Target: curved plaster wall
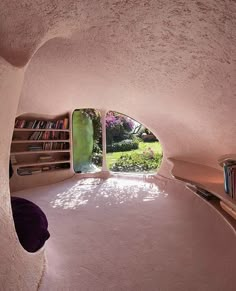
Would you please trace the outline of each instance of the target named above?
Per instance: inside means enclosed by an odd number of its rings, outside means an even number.
[[[164,147],[165,157],[172,157],[218,167],[217,160],[219,156],[235,151],[236,122],[234,116],[236,106],[235,89],[235,53],[234,46],[236,42],[233,14],[236,5],[231,2],[208,1],[208,5],[198,1],[182,2],[145,1],[142,5],[130,0],[126,4],[110,2],[109,11],[115,10],[117,15],[108,17],[105,3],[100,3],[100,9],[94,4],[90,4],[93,12],[69,39],[54,39],[46,43],[34,56],[27,70],[18,110],[19,114],[26,112],[58,113],[77,108],[94,108],[118,111],[133,117],[151,129],[159,138]]]
[[[229,0],[190,1],[138,0],[122,1],[56,0],[39,3],[26,0],[17,2],[3,0],[0,4],[0,83],[1,105],[0,125],[1,129],[0,152],[1,166],[0,170],[1,190],[0,203],[1,227],[0,231],[1,241],[1,282],[4,290],[35,290],[41,274],[43,255],[33,258],[23,251],[16,239],[10,208],[8,178],[8,165],[10,141],[15,116],[26,112],[56,114],[77,108],[89,107],[122,112],[140,121],[156,134],[164,147],[165,157],[173,157],[217,167],[217,157],[235,151],[236,121],[234,117],[236,105],[235,63],[236,27],[235,21],[236,3]],[[26,66],[33,55],[34,56],[27,69],[17,112],[17,107]],[[162,173],[169,174],[168,163],[162,162]],[[41,45],[52,38],[39,51],[35,53]],[[68,37],[63,39],[54,37]]]
[[[0,232],[0,258],[1,262],[0,273],[0,290],[36,290],[40,279],[42,275],[44,258],[43,251],[33,254],[28,254],[21,246],[18,240],[15,230],[11,211],[9,187],[9,151],[12,134],[12,130],[14,126],[14,117],[16,113],[20,92],[22,86],[24,73],[23,69],[16,69],[0,57],[0,85],[1,103],[0,126],[1,135],[0,144],[0,159],[1,163],[0,172],[1,189],[0,202],[0,219],[1,223]]]

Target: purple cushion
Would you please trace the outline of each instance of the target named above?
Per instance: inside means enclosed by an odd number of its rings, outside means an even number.
[[[15,197],[11,197],[11,201],[12,207],[13,217],[17,234],[20,242],[24,248],[26,250],[30,252],[35,252],[41,248],[44,244],[46,240],[50,237],[48,230],[48,222],[46,217],[42,210],[34,203],[23,198]]]

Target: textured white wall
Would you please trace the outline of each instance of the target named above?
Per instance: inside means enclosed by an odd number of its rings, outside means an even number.
[[[236,121],[234,117],[236,109],[236,68],[235,64],[236,54],[236,22],[233,16],[236,12],[235,1],[204,1],[134,1],[84,2],[83,17],[87,20],[78,22],[78,27],[69,38],[55,38],[44,45],[36,54],[27,70],[18,113],[28,112],[57,113],[82,107],[91,107],[109,110],[116,110],[129,115],[144,124],[156,133],[163,145],[165,156],[201,163],[217,167],[218,156],[235,152]],[[167,173],[167,165],[163,165]]]
[[[2,0],[0,4],[0,89],[1,104],[0,125],[1,130],[0,149],[0,179],[1,183],[0,206],[1,210],[0,247],[0,271],[3,290],[35,290],[42,267],[42,255],[33,257],[23,251],[17,242],[13,226],[9,205],[8,170],[9,149],[13,124],[23,79],[23,70],[12,67],[24,67],[34,55],[27,69],[19,106],[18,114],[26,112],[56,114],[81,107],[92,107],[100,109],[115,110],[125,113],[143,123],[157,134],[164,147],[165,156],[188,160],[217,167],[217,158],[224,154],[235,152],[236,134],[236,119],[234,118],[236,107],[235,89],[236,65],[235,67],[236,27],[235,21],[236,1],[204,0],[167,0],[91,1],[62,0],[34,2],[28,0],[16,1]],[[169,165],[164,163],[162,169],[163,174],[169,174]],[[37,51],[48,39],[49,41]]]
[[[0,259],[1,263],[0,270],[0,290],[36,290],[37,286],[42,274],[44,257],[43,252],[32,254],[27,253],[22,247],[19,242],[16,235],[13,222],[10,203],[9,182],[9,158],[10,146],[19,97],[23,81],[24,70],[15,68],[0,57],[0,89],[1,103],[0,126],[1,137],[0,142],[0,159],[1,163],[0,172],[0,183],[1,187],[0,194],[0,220],[1,224],[0,231]]]

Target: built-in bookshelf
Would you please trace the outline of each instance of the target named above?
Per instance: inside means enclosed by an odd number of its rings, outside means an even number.
[[[189,162],[173,159],[169,159],[173,166],[172,173],[173,177],[177,179],[185,182],[189,184],[193,185],[199,189],[202,189],[219,198],[220,200],[220,205],[226,212],[226,208],[232,210],[227,212],[233,217],[232,213],[234,213],[236,218],[236,199],[231,195],[225,191],[225,178],[224,180],[225,175],[223,169],[219,170],[215,168],[210,167]],[[230,157],[228,156],[219,160],[219,165],[223,166],[226,161],[230,163],[233,161],[236,156],[232,156]]]
[[[55,177],[62,177],[65,171],[71,173],[71,146],[70,113],[61,116],[47,117],[36,115],[23,115],[16,118],[15,123],[11,146],[11,160],[14,172],[12,184],[20,185],[24,178],[24,188],[27,188],[27,184],[26,179],[28,179],[30,186],[36,178],[32,178],[33,176],[37,176],[38,185],[43,185],[45,180],[55,181]],[[23,187],[14,187],[13,185],[14,190],[19,190]]]

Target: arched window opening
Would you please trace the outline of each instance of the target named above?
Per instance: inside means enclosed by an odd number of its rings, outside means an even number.
[[[151,131],[135,120],[123,114],[113,111],[109,111],[106,115],[106,133],[107,163],[108,169],[114,172],[131,172],[154,173],[160,167],[163,155],[162,147],[159,141]]]
[[[163,154],[161,144],[155,135],[147,128],[132,118],[123,114],[114,111],[102,112],[102,117],[98,110],[87,108],[89,109],[78,109],[73,112],[72,122],[73,136],[73,157],[74,171],[77,173],[89,173],[109,170],[113,172],[148,173],[156,173],[161,164]],[[103,151],[104,144],[104,153]]]
[[[97,172],[101,170],[102,162],[102,134],[101,117],[100,112],[94,109],[87,108],[89,109],[78,109],[73,112],[72,122],[73,138],[73,159],[74,171],[77,173],[86,173]]]

